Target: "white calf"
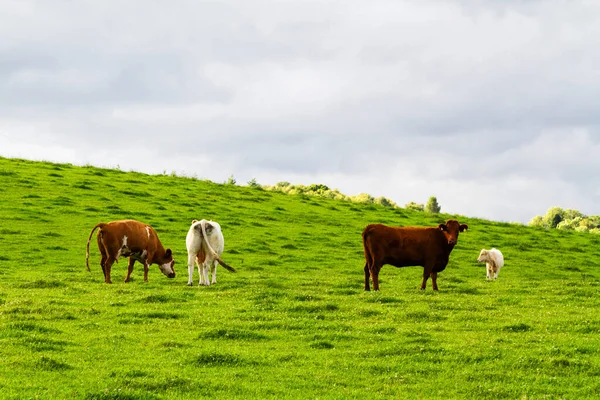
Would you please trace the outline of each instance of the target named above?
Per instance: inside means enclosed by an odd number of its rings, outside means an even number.
[[[500,268],[504,265],[504,259],[502,253],[498,250],[494,248],[490,250],[481,250],[480,254],[477,260],[479,262],[486,262],[487,279],[492,279],[497,279]]]
[[[210,286],[208,267],[212,275],[212,284],[216,284],[216,266],[217,262],[230,271],[235,273],[235,269],[224,263],[220,256],[224,249],[224,238],[222,234],[220,225],[216,222],[212,221],[207,221],[203,219],[202,221],[193,220],[186,238],[186,245],[188,253],[188,284],[190,287],[193,283],[194,262],[197,264],[199,273],[199,285]]]

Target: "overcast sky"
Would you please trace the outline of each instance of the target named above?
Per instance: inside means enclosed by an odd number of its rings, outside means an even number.
[[[262,185],[285,181],[299,184],[322,183],[350,195],[362,193],[387,197],[402,206],[411,201],[423,203],[434,194],[445,212],[496,220],[526,222],[554,205],[600,215],[600,1],[521,0],[406,1],[396,0],[270,0],[169,1],[153,0],[1,0],[0,5],[0,156],[86,164],[152,173],[175,172],[223,183],[232,174],[240,185],[254,178]]]

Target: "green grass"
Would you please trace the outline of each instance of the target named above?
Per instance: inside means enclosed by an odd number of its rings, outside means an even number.
[[[382,268],[380,293],[364,292],[361,231],[369,223],[430,226],[446,220],[448,215],[430,216],[417,212],[264,191],[260,189],[217,184],[196,179],[0,158],[0,397],[10,399],[33,398],[78,398],[85,399],[310,398],[592,398],[600,396],[600,236],[542,229],[461,217],[471,228],[461,235],[446,270],[439,275],[440,292],[418,290],[423,268]],[[145,284],[141,264],[136,264],[132,282],[124,284],[127,262],[113,265],[113,285],[104,285],[96,242],[91,243],[91,274],[85,270],[85,243],[94,224],[125,218],[139,219],[154,226],[164,245],[173,249],[178,277],[167,280],[154,265]],[[234,275],[219,267],[217,284],[209,287],[187,286],[185,236],[192,219],[210,218],[221,223],[226,243],[223,259],[239,271]],[[501,248],[507,261],[496,282],[485,281],[485,266],[475,263],[480,248]]]

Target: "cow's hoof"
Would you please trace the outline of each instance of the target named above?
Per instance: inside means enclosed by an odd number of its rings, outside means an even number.
[[[187,285],[188,286],[193,286],[193,283],[192,282],[188,282]]]

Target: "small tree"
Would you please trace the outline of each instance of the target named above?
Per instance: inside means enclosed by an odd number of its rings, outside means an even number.
[[[235,178],[233,174],[232,174],[225,183],[229,185],[236,185],[236,183],[237,183]]]
[[[428,201],[426,207],[425,205],[425,209],[428,213],[437,214],[441,211],[441,208],[435,196],[431,196]]]
[[[257,182],[255,178],[252,178],[251,180],[247,182],[248,186],[251,187],[260,187],[260,186]]]
[[[376,198],[375,201],[376,204],[379,204],[385,207],[392,207],[392,208],[396,206],[394,202],[382,196],[383,197]]]
[[[280,181],[282,182],[278,182],[275,186],[277,188],[285,188],[291,186],[291,183],[286,181]]]

